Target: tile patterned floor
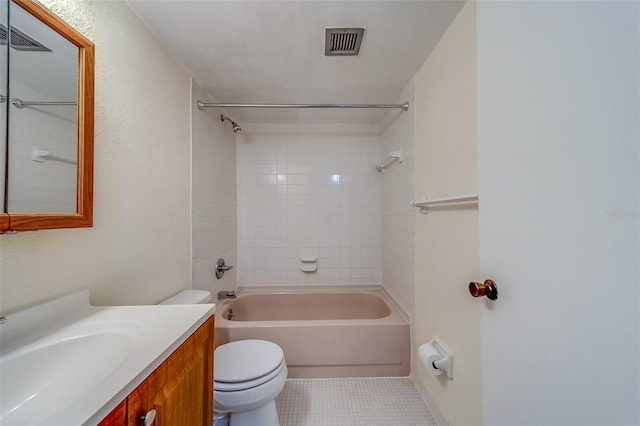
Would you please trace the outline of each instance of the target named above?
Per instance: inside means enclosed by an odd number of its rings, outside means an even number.
[[[339,379],[288,379],[284,389],[276,400],[281,426],[393,426],[398,425],[435,426],[436,422],[422,400],[411,379],[407,378],[343,378]]]

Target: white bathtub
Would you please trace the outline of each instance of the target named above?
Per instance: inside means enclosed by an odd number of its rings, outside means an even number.
[[[216,345],[239,340],[255,338],[275,342],[283,348],[289,370],[289,377],[351,377],[374,376],[408,376],[410,371],[410,339],[409,324],[399,310],[381,290],[296,290],[281,291],[265,290],[241,291],[237,299],[224,302],[216,314]]]

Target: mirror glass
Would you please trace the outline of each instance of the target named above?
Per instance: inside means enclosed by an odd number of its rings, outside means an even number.
[[[68,213],[73,214],[77,212],[78,112],[78,67],[79,51],[78,47],[40,21],[11,0],[9,14],[9,81],[7,102],[8,118],[8,177],[6,213]]]
[[[5,208],[6,196],[5,187],[6,177],[5,173],[6,169],[7,140],[6,136],[7,132],[7,95],[8,91],[7,87],[8,81],[7,77],[8,67],[8,45],[7,41],[8,35],[8,1],[0,1],[0,213],[6,212]]]

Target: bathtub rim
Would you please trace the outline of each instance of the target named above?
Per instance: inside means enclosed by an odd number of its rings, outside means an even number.
[[[235,299],[230,299],[219,302],[219,306],[216,310],[216,328],[223,327],[274,327],[278,326],[299,327],[318,325],[341,325],[346,322],[359,324],[378,323],[396,324],[401,323],[410,324],[409,317],[390,294],[381,286],[344,286],[312,286],[306,287],[278,286],[256,286],[246,287],[242,286],[238,288],[238,298],[258,294],[289,294],[312,293],[368,293],[382,299],[388,306],[391,311],[389,315],[383,318],[367,319],[346,319],[334,320],[330,319],[314,320],[274,320],[252,321],[235,321],[224,318],[223,313]]]

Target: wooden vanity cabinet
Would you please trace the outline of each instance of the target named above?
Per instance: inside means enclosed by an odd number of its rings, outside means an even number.
[[[125,399],[106,417],[97,425],[100,426],[119,426],[126,425],[127,413],[127,400]]]
[[[213,363],[214,321],[212,316],[184,343],[119,405],[104,419],[100,422],[99,426],[137,426],[145,424],[143,418],[151,409],[156,411],[154,426],[196,425],[211,426],[213,411]]]

